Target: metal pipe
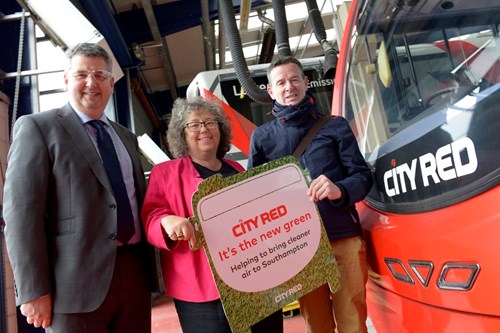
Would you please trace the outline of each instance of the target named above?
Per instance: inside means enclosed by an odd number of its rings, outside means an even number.
[[[174,101],[178,97],[177,90],[177,82],[170,55],[169,49],[165,39],[161,35],[159,29],[150,0],[141,0],[151,32],[156,43],[158,43],[162,45],[161,57],[165,68],[168,84],[171,96]]]
[[[213,42],[211,34],[211,28],[209,14],[209,8],[208,1],[204,0],[200,0],[201,8],[201,15],[202,13],[201,20],[202,24],[201,24],[203,36],[203,40],[205,60],[205,64],[206,70],[211,70],[215,69],[215,60],[213,46]]]

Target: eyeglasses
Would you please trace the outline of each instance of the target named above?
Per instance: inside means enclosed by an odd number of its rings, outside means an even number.
[[[206,120],[208,121],[198,122],[191,122],[186,124],[185,127],[191,132],[197,132],[201,131],[201,127],[204,126],[205,126],[206,129],[213,129],[218,128],[219,123],[215,120]]]
[[[71,74],[73,78],[77,81],[83,81],[87,80],[89,76],[91,76],[97,81],[103,82],[107,80],[112,77],[112,73],[108,71],[104,70],[74,70],[76,71],[71,71]]]

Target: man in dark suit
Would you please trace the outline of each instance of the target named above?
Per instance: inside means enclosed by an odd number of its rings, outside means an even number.
[[[97,44],[82,43],[68,51],[69,65],[64,78],[70,102],[61,108],[18,118],[14,128],[12,144],[9,151],[4,200],[5,233],[8,252],[14,273],[16,301],[29,324],[46,328],[48,332],[151,332],[151,294],[156,277],[151,258],[152,249],[146,243],[139,219],[139,213],[146,187],[136,136],[124,127],[109,120],[103,112],[113,92],[112,62],[106,51]],[[106,131],[118,158],[109,178],[106,169],[107,154],[100,149],[95,120]],[[121,220],[125,220],[119,212],[126,201],[130,235],[120,238]],[[122,193],[114,186],[113,173],[121,174]]]

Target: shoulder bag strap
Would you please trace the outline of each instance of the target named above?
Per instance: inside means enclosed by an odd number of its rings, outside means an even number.
[[[309,145],[313,138],[316,134],[326,122],[331,119],[331,116],[322,116],[310,129],[297,147],[292,155],[297,158],[299,158],[303,153],[307,146]]]

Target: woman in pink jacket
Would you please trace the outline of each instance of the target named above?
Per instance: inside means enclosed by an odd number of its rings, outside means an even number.
[[[167,295],[173,298],[183,332],[188,333],[231,333],[204,249],[192,251],[188,242],[195,243],[195,236],[193,227],[187,218],[193,215],[191,199],[199,184],[203,179],[219,173],[226,177],[245,170],[239,163],[223,158],[230,148],[231,130],[229,123],[220,105],[197,98],[192,100],[177,99],[172,110],[172,117],[168,127],[167,138],[170,153],[177,159],[158,164],[152,170],[142,212],[142,219],[149,243],[161,249],[162,268]],[[278,333],[283,331],[282,315],[281,310],[251,327],[254,333]]]

